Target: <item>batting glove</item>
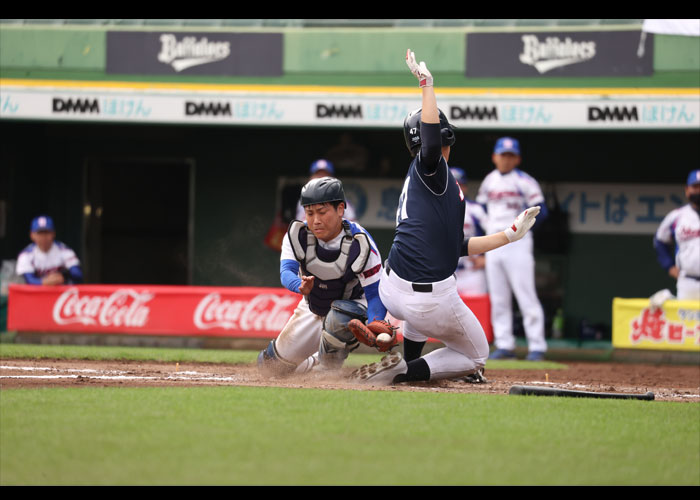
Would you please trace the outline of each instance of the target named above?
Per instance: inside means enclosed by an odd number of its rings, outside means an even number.
[[[516,218],[512,226],[508,228],[504,231],[506,236],[511,243],[520,239],[531,229],[535,222],[537,216],[541,210],[539,206],[529,207]]]
[[[406,62],[409,68],[414,75],[418,78],[420,87],[433,86],[433,77],[430,72],[427,68],[425,62],[420,62],[419,65],[416,61],[415,54],[409,49],[407,49]]]

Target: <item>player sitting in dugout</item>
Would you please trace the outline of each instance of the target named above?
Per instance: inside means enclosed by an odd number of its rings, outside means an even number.
[[[33,219],[30,226],[30,237],[33,242],[22,250],[17,259],[16,274],[23,277],[27,284],[38,285],[51,285],[78,284],[83,282],[83,275],[79,260],[73,250],[63,243],[55,239],[56,235],[54,223],[51,217],[43,215]]]

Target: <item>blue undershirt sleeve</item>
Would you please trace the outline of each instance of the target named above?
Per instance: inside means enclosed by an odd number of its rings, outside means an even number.
[[[662,268],[667,271],[675,264],[675,260],[674,256],[672,252],[672,247],[666,244],[654,237],[653,243],[657,255],[657,259]]]
[[[43,280],[34,273],[24,273],[23,276],[27,284],[36,285],[41,285]]]
[[[79,284],[83,282],[83,274],[80,266],[76,266],[71,267],[68,271],[68,274],[71,281],[75,284]]]
[[[378,289],[379,285],[379,281],[365,287],[364,290],[368,305],[368,321],[370,322],[375,319],[382,320],[386,318],[387,311],[379,296]]]
[[[299,265],[298,261],[285,259],[280,261],[280,279],[282,284],[289,290],[296,293],[299,293],[299,287],[301,283],[301,279],[298,275],[299,269]]]

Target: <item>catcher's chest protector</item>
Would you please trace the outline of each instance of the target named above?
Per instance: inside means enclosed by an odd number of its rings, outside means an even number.
[[[333,300],[359,298],[364,294],[357,275],[363,270],[369,257],[371,249],[367,235],[360,232],[352,236],[348,222],[343,221],[344,234],[339,250],[327,250],[320,246],[317,239],[303,222],[294,220],[290,225],[288,233],[295,257],[301,266],[301,270],[304,275],[312,275],[316,278],[311,292],[307,297],[311,311],[321,316],[325,316],[330,309],[330,305]]]

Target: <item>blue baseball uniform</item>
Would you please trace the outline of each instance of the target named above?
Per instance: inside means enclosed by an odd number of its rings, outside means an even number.
[[[422,107],[409,113],[404,120],[404,142],[413,157],[400,195],[395,236],[379,286],[379,295],[391,316],[404,322],[404,353],[395,352],[384,357],[381,362],[363,366],[355,372],[354,378],[364,384],[383,385],[406,382],[457,378],[469,383],[484,383],[483,370],[489,351],[486,335],[478,320],[459,295],[455,275],[460,258],[468,255],[470,249],[476,253],[487,252],[521,239],[533,225],[540,211],[540,207],[529,207],[518,215],[509,227],[495,235],[464,238],[464,226],[466,206],[465,196],[447,162],[456,139],[453,128],[445,115],[437,106],[432,75],[423,60],[419,64],[409,48],[406,53],[406,64],[418,79],[422,95]],[[446,345],[421,357],[423,345],[431,336]]]
[[[453,378],[473,373],[484,366],[489,350],[487,339],[480,323],[458,294],[455,275],[460,257],[467,255],[468,241],[464,237],[465,198],[441,153],[441,137],[440,124],[420,123],[421,149],[411,164],[400,196],[395,237],[379,287],[380,298],[392,316],[404,322],[403,338],[419,343],[434,338],[444,343],[445,347],[433,351],[418,359],[408,361],[408,374],[412,363],[424,362],[429,370],[429,380]]]

